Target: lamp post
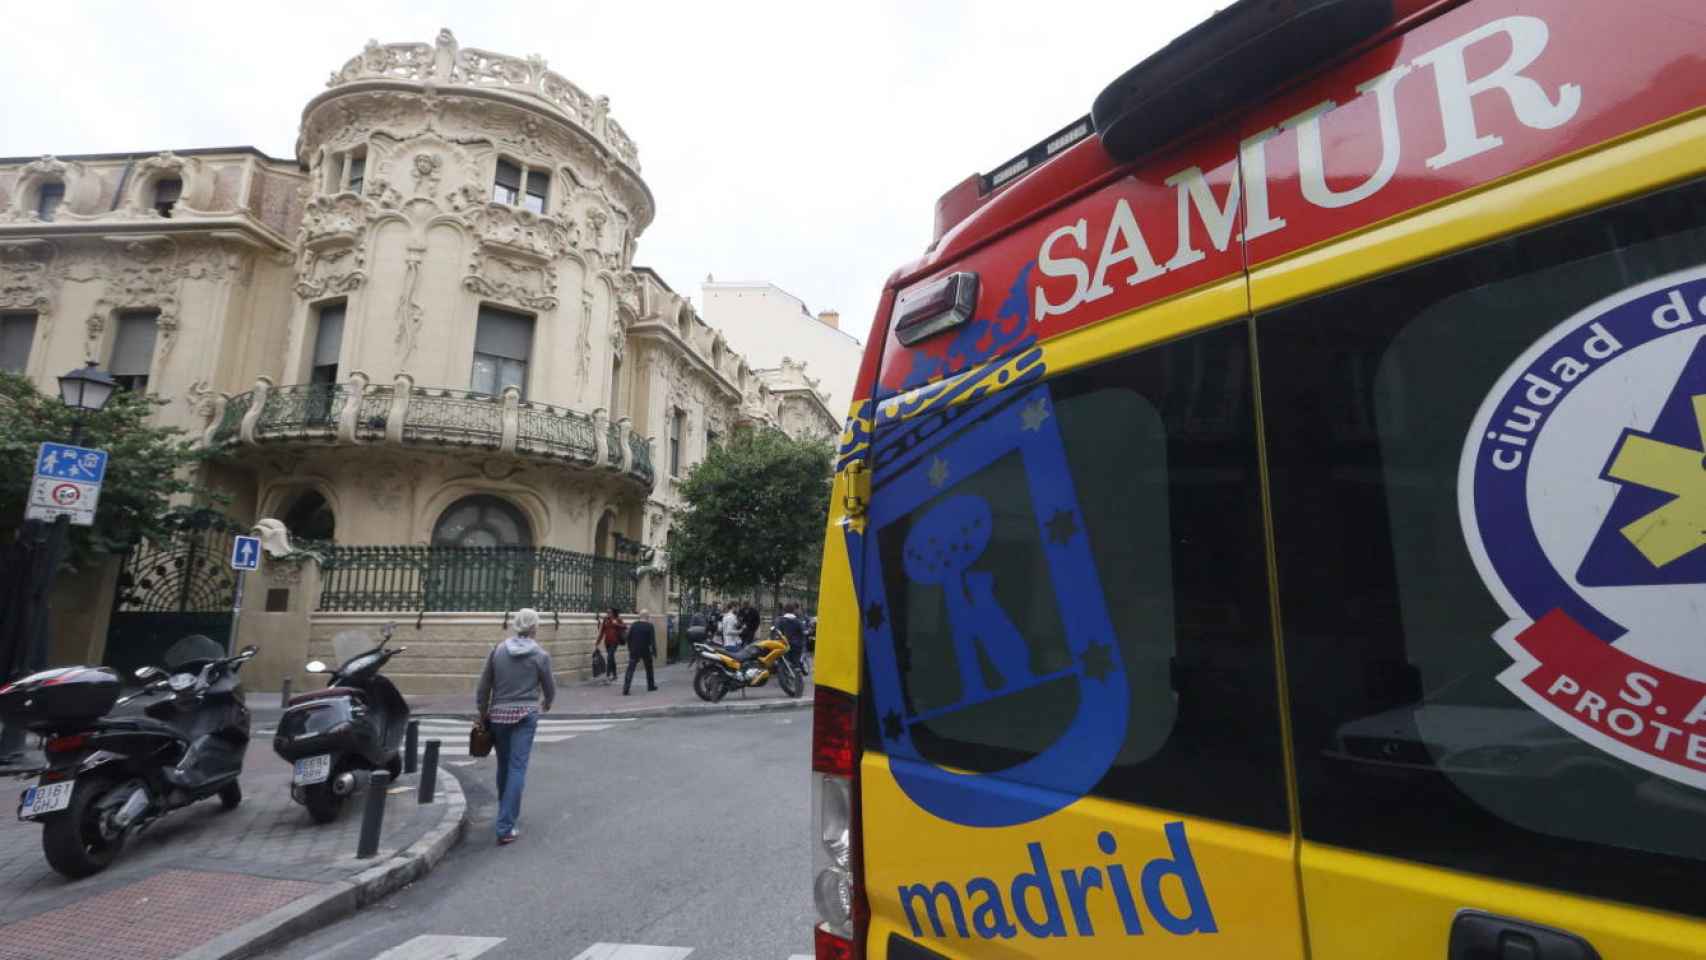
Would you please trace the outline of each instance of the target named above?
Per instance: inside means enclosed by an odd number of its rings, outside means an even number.
[[[23,615],[12,620],[16,628],[12,636],[13,677],[45,669],[50,641],[49,599],[68,536],[69,516],[61,515],[50,524],[34,521],[26,522],[24,535],[32,561],[29,566]],[[75,413],[69,443],[74,446],[81,444],[85,415],[100,412],[120,384],[90,361],[85,367],[75,369],[58,378],[61,401]],[[0,763],[10,764],[19,757],[23,743],[23,730],[7,723],[0,735]]]

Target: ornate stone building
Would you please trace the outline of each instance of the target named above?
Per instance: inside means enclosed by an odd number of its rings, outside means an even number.
[[[344,629],[404,618],[418,626],[425,656],[404,681],[416,691],[460,689],[469,671],[466,641],[494,639],[511,602],[555,603],[553,629],[564,673],[578,671],[594,603],[664,608],[663,552],[681,475],[719,435],[747,424],[777,424],[795,433],[832,434],[838,422],[804,376],[756,371],[652,271],[633,265],[638,239],[656,214],[634,145],[607,107],[534,57],[522,59],[464,47],[443,30],[434,43],[367,44],[305,108],[293,160],[240,148],[0,162],[0,366],[24,372],[50,391],[55,376],[92,359],[129,385],[169,399],[158,419],[188,430],[216,454],[205,473],[239,526],[278,517],[298,540],[322,541],[326,563],[275,558],[250,593],[241,630],[266,648],[257,681],[293,671],[309,647]],[[125,625],[148,581],[131,563],[59,603],[60,659],[124,661]],[[455,549],[487,550],[473,566],[453,560]],[[219,565],[201,560],[203,580]]]

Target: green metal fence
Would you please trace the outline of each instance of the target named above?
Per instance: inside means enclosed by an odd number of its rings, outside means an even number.
[[[596,611],[614,606],[624,610],[633,609],[637,563],[630,559],[613,559],[552,548],[498,547],[332,546],[323,565],[320,611],[496,612],[528,607],[549,611]]]

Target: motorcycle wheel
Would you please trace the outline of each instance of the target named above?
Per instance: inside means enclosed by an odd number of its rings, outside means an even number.
[[[803,683],[799,673],[795,670],[792,663],[784,659],[779,662],[776,673],[779,684],[783,692],[790,698],[799,698],[803,691]]]
[[[308,786],[304,792],[304,804],[314,822],[323,824],[332,822],[338,818],[343,806],[344,798],[334,793],[328,782]]]
[[[124,837],[122,833],[110,839],[103,836],[100,824],[104,812],[97,803],[117,785],[111,780],[97,778],[79,780],[75,785],[71,802],[66,810],[44,822],[42,840],[45,858],[54,870],[71,879],[83,878],[104,870],[113,860],[123,846]]]
[[[220,789],[217,794],[223,809],[228,811],[236,808],[241,802],[243,797],[240,782],[233,781]]]
[[[703,700],[713,703],[720,701],[726,692],[726,688],[718,670],[713,667],[706,666],[699,669],[694,676],[693,685],[695,693]]]

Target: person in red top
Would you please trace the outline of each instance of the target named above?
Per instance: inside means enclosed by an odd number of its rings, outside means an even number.
[[[623,641],[626,628],[618,610],[612,606],[605,617],[600,618],[598,643],[606,659],[604,673],[606,683],[614,682],[616,670],[616,651]],[[595,656],[599,655],[600,650],[594,649]]]

